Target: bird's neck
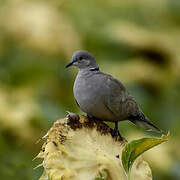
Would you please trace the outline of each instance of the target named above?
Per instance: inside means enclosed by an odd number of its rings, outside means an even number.
[[[91,67],[93,68],[89,68],[89,71],[99,71],[99,67]]]
[[[90,67],[79,69],[79,73],[82,74],[86,75],[87,74],[93,74],[99,71],[99,67],[97,66],[93,66],[91,67]]]

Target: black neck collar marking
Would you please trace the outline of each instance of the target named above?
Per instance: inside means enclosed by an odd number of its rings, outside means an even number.
[[[99,71],[99,67],[94,67],[96,68],[91,68],[88,70],[93,71]]]

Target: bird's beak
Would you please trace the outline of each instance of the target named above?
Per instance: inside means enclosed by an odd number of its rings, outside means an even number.
[[[64,67],[67,68],[73,65],[74,61],[73,60]]]

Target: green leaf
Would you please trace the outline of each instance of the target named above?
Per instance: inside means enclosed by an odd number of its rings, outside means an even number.
[[[136,140],[130,141],[132,142],[127,143],[123,149],[122,153],[122,157],[121,158],[123,166],[127,174],[129,174],[131,168],[136,158],[144,152],[159,144],[160,144],[168,140],[169,136],[169,132],[167,135],[163,135],[159,138],[144,138]]]

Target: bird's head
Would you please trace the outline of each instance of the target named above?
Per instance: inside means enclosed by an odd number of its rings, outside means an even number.
[[[80,50],[81,51],[77,51],[73,54],[71,62],[66,65],[66,69],[67,68],[71,66],[76,66],[80,69],[87,69],[85,68],[92,70],[90,69],[97,68],[98,70],[98,64],[97,66],[95,58],[87,51],[81,50]]]

